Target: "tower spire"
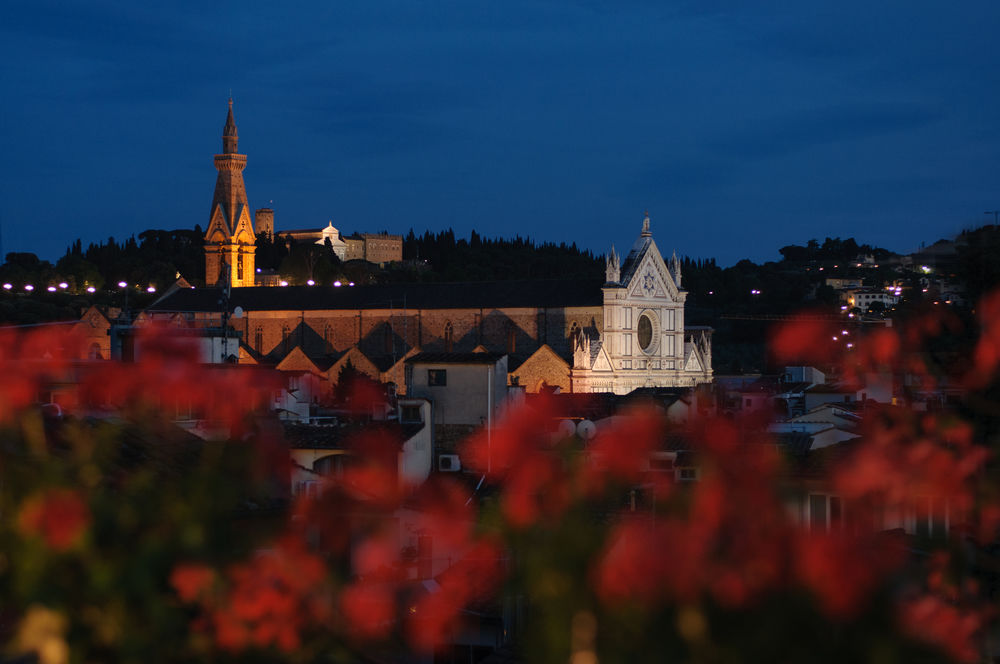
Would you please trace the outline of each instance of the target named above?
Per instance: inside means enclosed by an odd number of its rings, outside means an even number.
[[[226,121],[223,132],[223,154],[233,154],[237,153],[238,135],[233,113],[233,100],[231,95],[228,101],[228,112]]]
[[[255,235],[250,214],[243,174],[247,157],[237,152],[237,130],[232,107],[233,101],[230,96],[227,118],[223,131],[223,153],[214,155],[214,163],[218,172],[208,227],[205,238],[206,266],[206,285],[228,284],[235,287],[255,285]]]

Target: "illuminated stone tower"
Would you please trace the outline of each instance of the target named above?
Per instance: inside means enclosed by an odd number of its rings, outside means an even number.
[[[234,287],[255,286],[255,235],[250,215],[245,186],[242,173],[246,165],[246,156],[237,153],[238,136],[230,97],[228,113],[223,133],[223,153],[214,156],[214,163],[218,173],[208,227],[205,237],[206,285],[225,285],[227,281]]]

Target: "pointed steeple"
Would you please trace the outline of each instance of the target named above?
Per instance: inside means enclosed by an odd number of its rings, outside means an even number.
[[[681,263],[675,251],[674,251],[672,256],[670,268],[675,284],[678,288],[681,288]]]
[[[237,152],[237,130],[232,107],[233,101],[230,97],[227,117],[223,132],[223,153],[214,155],[214,163],[218,173],[205,239],[206,263],[206,285],[229,284],[235,287],[255,285],[255,235],[250,214],[243,174],[248,158]]]
[[[233,100],[231,96],[228,101],[228,112],[226,121],[223,132],[223,153],[228,154],[233,154],[237,153],[238,135],[233,113]]]
[[[613,245],[611,250],[606,259],[606,283],[618,283],[620,276],[620,264],[618,256]]]

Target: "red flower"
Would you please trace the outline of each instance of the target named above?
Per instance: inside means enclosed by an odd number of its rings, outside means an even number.
[[[215,572],[210,568],[201,564],[182,564],[175,567],[169,581],[183,602],[193,602],[204,594],[215,580]]]
[[[378,638],[386,635],[391,630],[395,613],[395,601],[391,586],[381,583],[377,584],[362,581],[348,586],[343,589],[340,596],[340,607],[351,633],[363,640]]]
[[[68,489],[54,489],[45,493],[28,499],[22,506],[18,516],[18,528],[26,535],[41,536],[49,547],[56,551],[65,551],[72,547],[83,534],[89,525],[91,517],[88,507],[78,492]]]
[[[975,637],[983,626],[984,616],[974,610],[962,610],[934,595],[927,595],[900,605],[898,618],[904,631],[914,638],[936,646],[945,652],[949,657],[961,662],[974,662],[979,660],[979,653],[975,643]]]
[[[832,322],[818,317],[811,317],[807,314],[803,314],[778,326],[771,339],[770,348],[776,360],[781,363],[792,363],[800,361],[825,362],[831,358],[835,347],[831,342],[837,331]]]

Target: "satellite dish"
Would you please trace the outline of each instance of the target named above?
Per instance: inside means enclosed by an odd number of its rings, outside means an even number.
[[[590,440],[594,438],[596,434],[596,425],[591,420],[581,420],[576,427],[576,432],[579,437],[584,440]]]
[[[234,318],[238,319],[243,317],[244,311],[242,307],[240,306],[236,306],[233,312],[233,318]]]
[[[576,434],[576,426],[572,420],[562,420],[559,424],[557,431],[560,438],[567,438]]]

